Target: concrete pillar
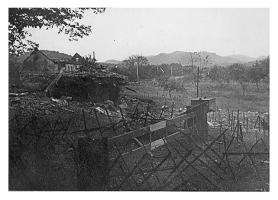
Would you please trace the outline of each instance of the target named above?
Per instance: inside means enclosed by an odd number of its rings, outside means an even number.
[[[195,112],[196,114],[196,128],[198,132],[198,134],[204,137],[205,137],[209,134],[208,133],[207,114],[209,111],[214,109],[215,105],[215,98],[199,98],[195,99],[192,99],[191,102],[191,107],[190,112]]]
[[[208,135],[208,131],[207,116],[207,103],[205,102],[201,104],[199,104],[201,105],[197,107],[196,112],[195,110],[197,120],[196,123],[196,129],[197,127],[198,134],[204,137],[206,137]]]

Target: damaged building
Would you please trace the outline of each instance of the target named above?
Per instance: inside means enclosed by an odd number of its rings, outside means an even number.
[[[79,71],[79,70],[85,63],[85,59],[77,53],[73,56],[67,55],[68,54],[63,54],[58,52],[46,51],[39,50],[38,48],[35,48],[33,52],[23,61],[23,65],[22,70],[24,72],[41,73],[45,73],[52,74],[58,73],[63,69],[66,71]]]
[[[63,96],[69,96],[76,100],[89,100],[95,102],[103,102],[107,100],[110,100],[114,102],[117,102],[119,98],[121,89],[124,84],[125,86],[125,78],[117,74],[106,71],[100,71],[96,70],[93,72],[76,72],[74,73],[64,72],[55,80],[47,87],[45,91],[49,97],[52,96],[56,98],[59,98]]]
[[[71,97],[76,100],[89,100],[95,102],[102,102],[106,100],[110,100],[117,103],[122,86],[126,84],[126,78],[118,74],[110,72],[95,62],[96,60],[94,57],[90,60],[84,58],[77,53],[72,56],[51,57],[51,55],[37,49],[36,49],[24,60],[21,72],[21,80],[26,87],[36,90],[44,91],[48,97],[52,97],[59,98],[63,96]]]

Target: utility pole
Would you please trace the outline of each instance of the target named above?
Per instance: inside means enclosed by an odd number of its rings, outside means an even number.
[[[173,67],[174,66],[170,65],[171,69],[171,76],[173,76]]]
[[[93,63],[97,62],[96,61],[95,55],[95,51],[93,51]]]
[[[184,76],[184,68],[182,64],[181,65],[181,60],[179,63],[181,67],[182,72],[182,76]]]
[[[139,61],[137,64],[137,81],[139,84]]]
[[[198,65],[197,72],[197,97],[199,97],[199,67]]]
[[[158,66],[156,66],[156,74],[158,77]]]
[[[184,66],[182,64],[182,74],[184,77],[185,73]]]

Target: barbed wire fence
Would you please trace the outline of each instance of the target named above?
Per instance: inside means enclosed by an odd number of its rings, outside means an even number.
[[[234,185],[240,180],[243,166],[253,171],[260,183],[263,190],[268,190],[267,181],[258,167],[263,162],[267,163],[269,154],[268,143],[262,135],[258,135],[254,142],[246,141],[248,131],[242,124],[246,127],[251,126],[250,120],[246,120],[246,116],[234,118],[235,112],[230,112],[227,116],[231,119],[224,123],[223,117],[216,118],[217,112],[208,113],[208,121],[220,124],[212,127],[213,131],[206,138],[198,130],[198,119],[193,111],[181,114],[174,113],[174,104],[163,108],[158,112],[152,114],[152,104],[138,101],[133,104],[132,111],[127,115],[120,109],[119,115],[113,117],[108,109],[104,108],[106,114],[101,114],[94,108],[82,110],[78,113],[70,113],[67,117],[58,115],[54,117],[38,115],[35,111],[22,110],[18,109],[9,121],[9,157],[10,189],[22,188],[29,190],[140,190],[148,191],[153,190],[219,191],[230,190],[228,183],[231,179]],[[262,128],[262,117],[255,121],[254,127]],[[264,131],[264,135],[268,135],[268,131]],[[104,118],[107,123],[103,124]]]

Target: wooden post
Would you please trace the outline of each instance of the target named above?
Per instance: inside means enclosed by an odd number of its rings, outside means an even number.
[[[170,67],[171,71],[170,69],[171,76],[172,78],[173,74],[173,66],[171,65]]]
[[[244,111],[243,114],[243,122],[245,126],[246,121],[245,118],[246,120],[245,113]]]
[[[228,108],[228,126],[232,125],[230,123],[230,113]]]
[[[137,79],[138,84],[139,82],[139,62],[137,65],[136,71]]]
[[[174,106],[174,100],[172,103],[171,114],[171,118],[173,118]]]
[[[199,97],[199,66],[197,69],[197,97]]]
[[[231,121],[232,119],[231,124],[231,130],[233,130],[234,122],[233,110],[232,111],[232,112]]]
[[[240,123],[239,126],[240,132],[239,130],[240,134],[240,140],[243,141],[243,136],[242,125]]]
[[[77,186],[78,190],[83,191],[100,191],[104,190],[108,180],[108,142],[107,138],[104,138],[96,140],[91,140],[87,138],[82,138],[78,139],[78,143],[79,167],[79,171],[77,175],[78,179],[77,182]]]
[[[237,111],[237,125],[236,123],[237,129],[237,138],[238,138],[240,130],[240,129],[239,125],[240,127],[239,120],[239,108]]]
[[[259,132],[261,132],[261,117],[259,115],[258,117],[259,121],[258,119],[259,127]]]
[[[221,112],[218,108],[218,115],[219,117],[218,122],[220,123],[221,122],[222,124],[221,113]]]

